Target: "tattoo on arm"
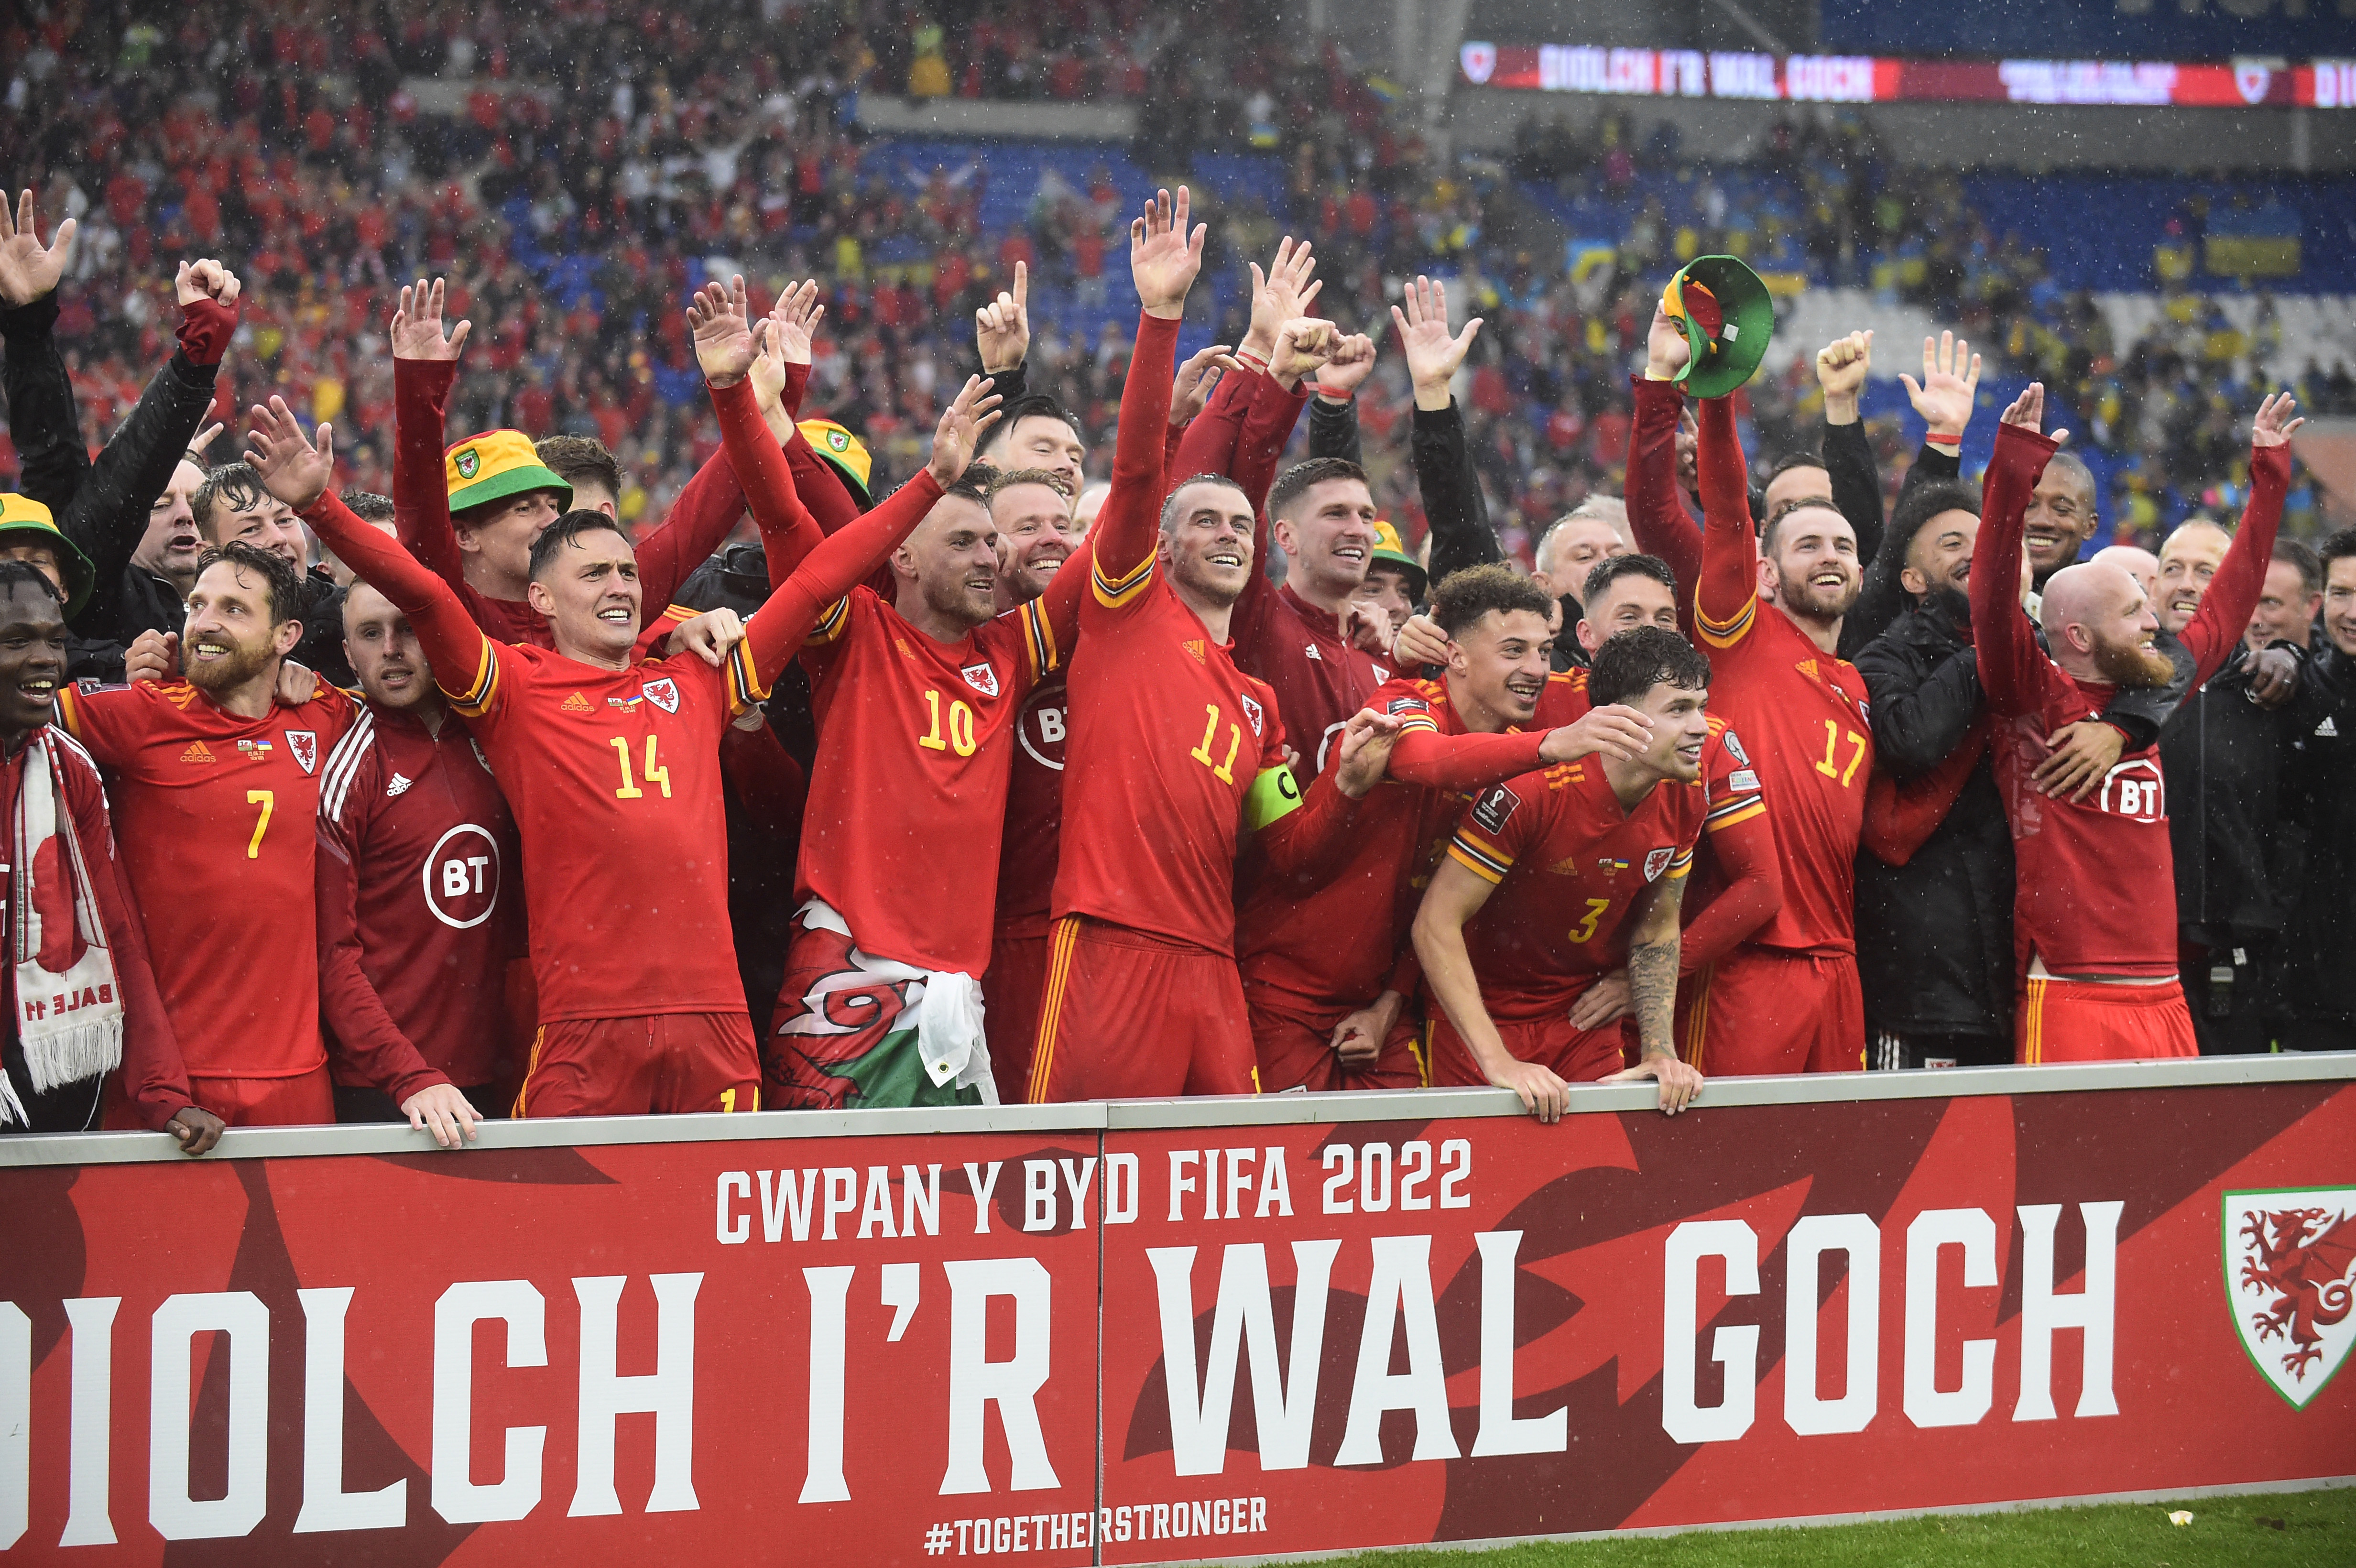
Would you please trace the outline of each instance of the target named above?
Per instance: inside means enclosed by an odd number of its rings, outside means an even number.
[[[1632,1011],[1638,1027],[1642,1055],[1674,1055],[1674,1011],[1680,958],[1678,912],[1681,905],[1684,879],[1660,883],[1644,920],[1644,931],[1631,944],[1627,964]]]

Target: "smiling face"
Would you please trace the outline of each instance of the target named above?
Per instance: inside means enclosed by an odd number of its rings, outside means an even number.
[[[990,502],[990,517],[996,529],[1001,557],[997,584],[1008,606],[1026,603],[1041,594],[1078,544],[1083,530],[1072,520],[1068,499],[1048,484],[1011,484],[997,491]]]
[[[637,638],[642,595],[632,548],[618,531],[596,528],[565,541],[529,586],[529,602],[548,619],[559,650],[568,656],[605,661],[626,658]]]
[[[1655,684],[1633,705],[1654,720],[1651,744],[1633,760],[1638,766],[1665,781],[1690,784],[1700,777],[1702,752],[1708,738],[1707,688],[1688,688],[1664,681]]]
[[[2090,562],[2065,569],[2048,581],[2042,603],[2044,630],[2056,661],[2072,676],[2132,688],[2164,688],[2173,677],[2173,663],[2154,645],[2160,621],[2139,585],[2124,571],[2104,564]]]
[[[2323,599],[2323,618],[2327,635],[2340,653],[2356,658],[2356,557],[2340,557],[2327,561]]]
[[[1631,548],[1610,523],[1603,518],[1571,517],[1556,523],[1547,535],[1547,568],[1539,575],[1555,596],[1579,599],[1592,566],[1608,557],[1629,553]]]
[[[407,711],[437,700],[429,667],[418,640],[405,615],[370,584],[355,581],[348,586],[343,605],[344,647],[366,696],[383,708]]]
[[[1032,414],[1018,420],[1001,443],[995,443],[988,455],[992,463],[1008,469],[1039,469],[1058,475],[1071,495],[1078,495],[1082,488],[1086,447],[1070,424],[1054,415]]]
[[[2217,569],[2221,566],[2231,545],[2230,536],[2213,525],[2197,521],[2183,524],[2165,541],[2159,555],[2158,588],[2155,604],[2160,626],[2172,635],[2180,635],[2191,622]]]
[[[1544,618],[1530,610],[1492,610],[1459,631],[1450,645],[1449,680],[1452,698],[1494,720],[1498,729],[1533,720],[1549,672],[1553,640]]]
[[[996,613],[995,593],[1000,570],[999,538],[988,508],[968,496],[948,495],[937,501],[925,518],[894,553],[891,561],[903,614],[913,612],[912,594],[930,614],[967,629],[981,625]]]
[[[199,574],[190,592],[181,640],[181,668],[192,684],[216,697],[271,672],[302,637],[301,621],[273,622],[270,601],[270,585],[260,571],[230,561],[218,561]]]
[[[1591,656],[1612,635],[1635,627],[1649,625],[1676,631],[1677,616],[1675,595],[1667,585],[1648,575],[1631,571],[1612,580],[1587,610],[1576,632],[1581,647]]]
[[[1786,516],[1772,528],[1768,553],[1762,560],[1761,586],[1778,604],[1798,620],[1828,621],[1844,615],[1858,597],[1862,582],[1853,528],[1841,514],[1828,507],[1809,507]]]
[[[307,567],[308,536],[297,514],[287,505],[257,485],[248,492],[223,492],[215,498],[206,517],[197,519],[207,542],[217,549],[237,540],[278,555],[300,574]]]
[[[196,526],[191,502],[207,477],[204,470],[185,459],[177,466],[167,486],[150,507],[145,530],[132,557],[133,564],[146,571],[174,581],[184,592],[193,581],[205,541]]]
[[[1174,587],[1193,599],[1216,606],[1231,605],[1248,584],[1253,569],[1254,512],[1242,492],[1230,485],[1205,481],[1183,485],[1167,502],[1158,551]]]
[[[0,733],[11,749],[33,730],[53,719],[55,692],[65,677],[66,633],[61,605],[30,583],[15,583],[0,594]]]
[[[1935,514],[1924,522],[1910,542],[1900,581],[1906,592],[1920,599],[1942,588],[1967,593],[1972,554],[1980,521],[1975,514],[1959,508]]]
[[[2024,534],[2034,575],[2040,583],[2054,572],[2074,562],[2083,543],[2092,534],[2097,522],[2093,495],[2079,475],[2060,462],[2050,463],[2037,484],[2024,515]]]
[[[1376,542],[1378,514],[1365,481],[1339,476],[1310,486],[1289,503],[1285,516],[1271,519],[1275,541],[1286,553],[1288,576],[1304,596],[1318,600],[1347,599],[1364,581]]]

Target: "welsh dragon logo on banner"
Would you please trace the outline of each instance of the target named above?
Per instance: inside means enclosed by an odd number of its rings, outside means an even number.
[[[2301,1410],[2324,1388],[2345,1360],[2356,1338],[2356,1187],[2227,1192],[2222,1199],[2225,1288],[2240,1340],[2258,1370],[2288,1403]]]

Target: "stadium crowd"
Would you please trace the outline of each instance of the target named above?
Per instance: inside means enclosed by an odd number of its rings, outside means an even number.
[[[1681,273],[1647,318],[1621,441],[1623,495],[1591,494],[1540,534],[1534,573],[1506,561],[1456,385],[1486,326],[1419,276],[1388,307],[1384,346],[1322,298],[1323,257],[1285,237],[1257,261],[1237,341],[1176,353],[1209,237],[1183,187],[1149,201],[1126,238],[1137,315],[1107,455],[1036,364],[1019,283],[973,313],[974,358],[937,379],[925,465],[884,495],[859,432],[813,407],[827,306],[815,279],[755,301],[741,277],[704,283],[671,310],[718,440],[657,528],[624,532],[627,469],[601,440],[507,424],[451,439],[455,390],[496,352],[440,279],[383,288],[382,444],[383,493],[353,487],[335,421],[256,400],[230,441],[208,420],[246,304],[244,279],[212,257],[175,263],[168,356],[93,459],[58,338],[78,234],[24,196],[0,217],[0,379],[22,472],[0,502],[0,715],[10,819],[11,1017],[0,1117],[16,1128],[165,1127],[199,1153],[228,1125],[402,1118],[454,1145],[483,1116],[748,1110],[1498,1083],[1551,1120],[1581,1080],[1649,1078],[1673,1114],[1719,1074],[2153,1056],[2356,1045],[2344,986],[2356,825],[2356,529],[2313,550],[2280,537],[2294,400],[2270,396],[2251,419],[2244,515],[2078,560],[2099,523],[2093,488],[2033,384],[2003,411],[1983,485],[1960,478],[1981,361],[1950,333],[1905,380],[1923,435],[1892,510],[1857,407],[1872,346],[1854,333],[1814,356],[1821,446],[1750,472],[1736,427],[1740,375],[1698,391],[1745,326],[1754,351],[1772,318]],[[1385,519],[1365,475],[1370,444],[1401,450],[1429,526],[1419,550]],[[1378,432],[1358,403],[1379,362],[1411,389],[1410,417]]]

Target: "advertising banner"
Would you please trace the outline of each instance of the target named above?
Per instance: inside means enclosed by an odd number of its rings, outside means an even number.
[[[1563,1123],[1543,1127],[1494,1091],[493,1125],[477,1149],[420,1152],[405,1128],[232,1133],[216,1156],[187,1161],[154,1135],[0,1141],[0,1556],[11,1562],[166,1564],[328,1560],[391,1564],[674,1562],[1147,1563],[2308,1482],[2356,1470],[2356,1379],[2337,1377],[2356,1339],[2356,1059],[2316,1057],[1714,1083],[1695,1113],[1663,1119],[1644,1089],[1581,1089]]]

